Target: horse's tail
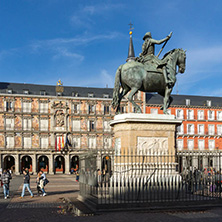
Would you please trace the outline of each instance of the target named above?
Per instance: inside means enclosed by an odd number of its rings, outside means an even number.
[[[116,72],[115,81],[113,93],[113,96],[112,105],[114,109],[119,105],[119,98],[120,82],[120,78],[122,65],[120,66],[119,66]]]

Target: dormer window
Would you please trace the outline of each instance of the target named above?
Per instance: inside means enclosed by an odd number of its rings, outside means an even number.
[[[28,93],[29,95],[29,90],[23,90],[23,93],[27,95]]]
[[[103,98],[109,98],[109,95],[107,94],[103,94]]]
[[[72,92],[72,96],[74,97],[78,97],[80,95],[78,93],[74,92]]]
[[[94,94],[92,93],[88,93],[88,97],[91,98],[95,97],[94,96]]]
[[[207,100],[207,106],[210,107],[211,105],[211,100]]]
[[[186,106],[190,106],[190,99],[186,99]]]
[[[40,96],[41,94],[42,96],[47,94],[46,93],[44,90],[41,90],[40,92]]]

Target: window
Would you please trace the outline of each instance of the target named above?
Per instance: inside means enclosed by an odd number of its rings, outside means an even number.
[[[57,96],[62,96],[62,92],[57,92]]]
[[[210,110],[208,112],[208,120],[214,120],[214,111]]]
[[[7,92],[8,94],[12,94],[12,90],[10,89],[8,89]]]
[[[104,113],[105,115],[110,113],[110,109],[109,105],[104,105]]]
[[[210,107],[211,105],[211,100],[207,100],[206,103],[207,101],[207,106]]]
[[[182,139],[178,139],[177,142],[177,146],[178,150],[181,150],[179,151],[183,150],[183,140]]]
[[[194,124],[188,124],[187,127],[187,134],[194,134]]]
[[[210,140],[208,141],[209,145],[209,150],[214,150],[215,146],[215,140]]]
[[[31,137],[24,137],[23,141],[24,139],[24,148],[28,149],[29,148],[30,150],[31,146]]]
[[[198,149],[202,151],[203,149],[204,151],[205,145],[205,141],[203,140],[198,140]]]
[[[29,90],[23,90],[23,93],[27,95],[28,93],[29,95]]]
[[[13,111],[13,102],[9,101],[6,101],[5,104],[5,111],[9,112],[7,111]]]
[[[120,113],[125,113],[125,106],[120,106]]]
[[[88,93],[88,97],[91,98],[95,97],[94,96],[94,94],[92,93]]]
[[[187,119],[189,120],[193,120],[194,118],[194,110],[187,110]]]
[[[197,126],[198,130],[198,134],[200,135],[204,135],[204,125],[202,124],[198,124],[198,128]]]
[[[6,139],[6,147],[9,148],[14,148],[14,137],[12,136],[7,136]]]
[[[88,113],[90,114],[94,114],[95,112],[95,105],[89,104],[88,107]]]
[[[78,114],[80,110],[80,104],[75,103],[74,105],[73,103],[73,113]]]
[[[40,95],[44,96],[45,94],[46,96],[46,92],[43,90],[41,90],[40,93]]]
[[[23,112],[31,112],[31,102],[23,102]]]
[[[187,142],[188,146],[188,150],[193,150],[194,148],[194,140],[188,140]]]
[[[215,129],[214,125],[208,125],[208,134],[210,135],[214,135],[215,133]]]
[[[96,148],[96,137],[89,137],[88,140],[88,148]]]
[[[48,148],[48,138],[46,137],[42,137],[41,139],[40,137],[41,148]]]
[[[158,109],[151,109],[151,114],[158,114]]]
[[[109,98],[109,95],[107,94],[103,94],[103,98]]]
[[[78,136],[74,136],[72,140],[72,146],[75,148],[80,148],[80,137]]]
[[[23,130],[31,130],[31,119],[29,119],[25,118],[24,120],[23,118]]]
[[[183,128],[184,129],[183,124],[182,123],[180,126],[177,126],[177,133],[179,134],[183,134],[184,132]]]
[[[111,142],[111,138],[109,137],[104,137],[104,148],[107,149],[111,148],[111,144],[112,146]]]
[[[217,135],[222,135],[222,125],[217,125]]]
[[[44,131],[48,131],[48,119],[40,119],[40,130]]]
[[[111,127],[110,126],[109,121],[104,121],[103,123],[104,131],[106,132],[110,132],[111,131]]]
[[[198,120],[204,120],[204,110],[198,110]]]
[[[73,131],[80,131],[80,120],[72,120],[72,127]]]
[[[6,130],[14,130],[14,119],[12,118],[6,118],[5,120],[6,126]]]
[[[89,122],[89,131],[94,131],[95,129],[95,121],[91,120]]]
[[[72,96],[74,97],[78,97],[80,95],[76,92],[72,92]]]
[[[186,106],[190,106],[190,99],[186,99]]]
[[[183,110],[179,109],[177,110],[176,111],[176,118],[179,119],[183,119],[184,117]]]
[[[40,108],[39,106],[40,109],[40,113],[48,113],[48,103],[40,103]]]
[[[222,111],[217,111],[217,120],[222,120]]]

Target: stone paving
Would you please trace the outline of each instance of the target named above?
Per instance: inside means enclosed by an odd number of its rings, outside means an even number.
[[[79,187],[78,182],[75,181],[75,177],[71,175],[49,175],[48,178],[50,182],[46,187],[46,190],[48,195],[44,197],[40,196],[36,196],[36,189],[35,176],[31,176],[31,188],[35,196],[34,198],[30,198],[28,191],[23,199],[19,198],[21,194],[23,180],[21,175],[14,177],[10,185],[11,189],[11,198],[4,201],[1,187],[0,190],[0,222],[24,222],[28,221],[30,222],[34,221],[45,222],[77,221],[96,221],[94,222],[102,221],[109,222],[113,221],[130,222],[130,221],[141,222],[149,221],[156,222],[197,222],[209,222],[222,221],[222,209],[218,208],[210,209],[203,211],[186,211],[186,210],[178,212],[174,211],[166,212],[140,212],[136,211],[114,212],[99,214],[93,216],[81,217],[75,217],[74,215],[70,214],[63,215],[58,213],[59,209],[63,204],[63,198],[75,199],[78,195]]]

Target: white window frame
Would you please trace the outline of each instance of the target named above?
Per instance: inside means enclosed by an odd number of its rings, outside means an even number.
[[[184,133],[184,125],[182,123],[181,125],[177,127],[177,133],[181,135],[182,134]],[[178,129],[179,129],[179,130],[178,131]]]
[[[77,119],[73,119],[72,122],[72,130],[75,131],[80,131],[81,127],[81,120]]]
[[[193,120],[194,118],[194,110],[190,109],[188,109],[187,112],[187,119],[189,120]]]
[[[217,120],[222,120],[222,111],[217,111]]]
[[[194,148],[194,140],[192,139],[193,140],[189,139],[187,141],[188,150],[193,150]]]
[[[49,123],[48,119],[40,119],[40,131],[48,131]]]
[[[218,124],[217,127],[217,135],[222,135],[222,125],[220,124]]]
[[[184,143],[183,139],[177,139],[177,147],[179,151],[182,151],[183,149]]]
[[[215,140],[208,140],[208,145],[210,151],[211,149],[211,151],[215,149]]]
[[[198,135],[204,135],[205,131],[205,129],[204,124],[199,124],[197,125]],[[203,130],[201,132],[200,127],[203,127]]]
[[[181,109],[177,109],[176,112],[176,118],[179,119],[184,119],[184,111]]]
[[[215,125],[211,124],[209,124],[208,127],[208,134],[211,135],[215,135]]]
[[[201,152],[202,151],[205,149],[205,140],[201,139],[199,140],[198,141],[198,148]]]
[[[32,140],[31,136],[27,137],[26,135],[24,138],[23,136],[23,146],[26,150],[27,149],[32,147]]]
[[[215,120],[215,111],[213,110],[208,110],[208,120]]]
[[[192,135],[196,132],[193,131],[195,131],[194,124],[187,124],[187,134]]]
[[[204,120],[204,110],[198,110],[198,120]]]

